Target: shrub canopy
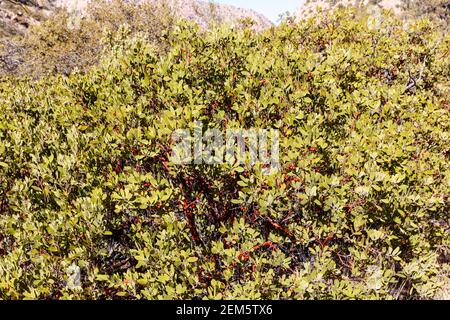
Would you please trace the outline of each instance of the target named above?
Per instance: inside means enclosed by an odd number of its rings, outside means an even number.
[[[34,298],[229,299],[433,298],[444,284],[449,252],[450,129],[449,72],[449,36],[442,37],[424,20],[406,27],[389,15],[375,28],[366,18],[346,9],[298,24],[284,24],[261,33],[224,27],[206,32],[187,22],[176,26],[166,36],[170,49],[163,53],[144,37],[128,37],[124,28],[100,66],[83,73],[34,80],[3,77],[0,88],[0,299]],[[261,165],[176,165],[170,161],[171,133],[176,129],[191,128],[193,121],[201,121],[205,128],[259,128],[280,130],[280,171],[264,176]]]

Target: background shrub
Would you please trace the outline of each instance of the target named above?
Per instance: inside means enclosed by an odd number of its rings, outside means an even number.
[[[12,75],[39,77],[50,74],[63,74],[67,75],[75,69],[84,70],[98,63],[103,52],[109,49],[111,41],[121,26],[128,25],[130,35],[140,33],[142,37],[149,41],[158,43],[163,51],[165,47],[162,37],[164,30],[169,30],[174,22],[174,15],[170,8],[162,1],[135,3],[118,0],[102,0],[90,2],[85,12],[69,12],[64,9],[59,9],[40,24],[34,24],[24,36],[15,38],[6,38],[3,42],[3,74]]]

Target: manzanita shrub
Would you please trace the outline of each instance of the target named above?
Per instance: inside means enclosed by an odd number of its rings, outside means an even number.
[[[367,18],[345,9],[297,24],[284,24],[261,33],[227,27],[206,31],[185,22],[166,35],[171,49],[163,54],[143,37],[127,37],[125,28],[102,64],[87,72],[38,80],[2,78],[0,90],[0,299],[428,299],[437,297],[448,282],[450,185],[450,162],[449,37],[433,31],[433,26],[423,20],[406,26],[387,14],[375,27]],[[260,164],[177,165],[171,162],[172,131],[190,127],[199,120],[205,129],[255,128],[280,130],[280,169],[267,175]]]

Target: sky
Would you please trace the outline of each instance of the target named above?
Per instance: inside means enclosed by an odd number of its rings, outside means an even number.
[[[247,8],[255,10],[255,11],[263,14],[272,21],[276,23],[280,14],[290,11],[292,13],[296,12],[298,8],[305,0],[215,0],[215,2],[233,5],[239,7]]]

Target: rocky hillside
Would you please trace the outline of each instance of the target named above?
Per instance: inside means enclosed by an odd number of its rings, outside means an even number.
[[[424,1],[420,0],[307,0],[298,10],[295,17],[297,21],[303,19],[313,16],[319,8],[325,11],[331,10],[340,7],[345,7],[349,6],[354,7],[363,7],[368,6],[372,8],[387,9],[392,11],[404,19],[427,17],[438,22],[441,25],[448,30],[448,27],[450,19],[450,0],[428,0]]]
[[[69,11],[79,11],[83,12],[89,4],[90,0],[0,0],[0,37],[8,36],[16,34],[23,34],[31,24],[43,21],[50,14],[59,8],[65,8]],[[241,19],[250,18],[255,21],[255,29],[262,29],[273,25],[266,17],[252,10],[244,9],[228,5],[216,4],[211,2],[192,0],[166,0],[173,11],[177,16],[195,21],[202,26],[206,26],[211,20],[233,23]],[[131,0],[137,3],[143,1],[139,0]],[[146,1],[158,1],[156,0],[143,0]]]
[[[196,21],[201,26],[206,27],[211,19],[221,23],[233,23],[240,20],[248,18],[253,20],[257,29],[265,29],[273,24],[263,15],[249,9],[240,8],[229,5],[221,4],[217,4],[211,1],[176,0],[168,1],[174,12],[182,18],[185,18]]]
[[[24,33],[31,24],[41,21],[51,12],[53,8],[52,3],[48,0],[0,0],[0,35],[1,37]]]
[[[383,0],[379,1],[363,0],[307,0],[299,9],[296,15],[298,20],[299,19],[307,18],[315,14],[315,13],[319,7],[323,10],[331,10],[338,7],[345,6],[360,6],[374,4],[382,8],[390,9],[397,13],[401,12],[402,0]]]

